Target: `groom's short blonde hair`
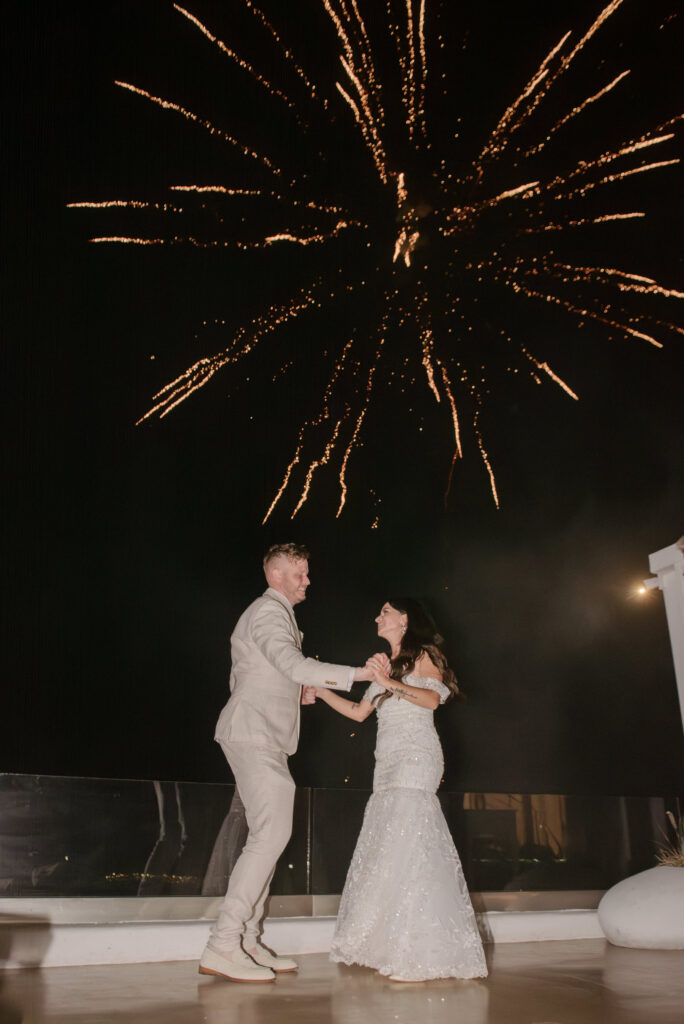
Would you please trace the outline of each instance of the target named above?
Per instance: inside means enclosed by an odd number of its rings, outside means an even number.
[[[273,544],[266,552],[263,559],[263,563],[264,571],[275,560],[281,557],[284,557],[291,561],[304,560],[308,560],[310,556],[308,550],[302,545],[294,543],[288,543],[284,544]]]

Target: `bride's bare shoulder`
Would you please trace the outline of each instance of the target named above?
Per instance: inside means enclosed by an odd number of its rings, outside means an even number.
[[[427,677],[436,679],[441,681],[442,677],[442,672],[433,662],[427,653],[423,651],[416,661],[414,670],[414,674],[420,677]]]

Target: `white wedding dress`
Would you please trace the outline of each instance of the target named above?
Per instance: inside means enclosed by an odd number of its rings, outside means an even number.
[[[421,980],[449,977],[464,978],[485,977],[488,973],[482,945],[459,858],[436,795],[444,767],[442,749],[433,723],[433,712],[392,695],[377,709],[378,727],[373,793],[369,800],[343,892],[330,956],[333,961],[370,967],[385,975]],[[444,684],[432,678],[407,675],[404,680],[412,686],[434,689],[444,701],[450,692]],[[368,701],[385,690],[372,683],[364,696]]]

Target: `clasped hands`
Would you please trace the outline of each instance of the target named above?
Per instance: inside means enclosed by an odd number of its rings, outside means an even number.
[[[391,669],[391,663],[389,657],[384,653],[376,653],[367,659],[364,669],[364,675],[360,678],[376,683],[384,688],[383,678],[389,676]],[[307,685],[302,687],[301,704],[306,706],[316,703],[317,687]]]
[[[383,679],[390,675],[391,669],[391,662],[388,656],[383,653],[377,653],[368,658],[365,667],[369,675],[369,680],[376,683],[384,688]]]

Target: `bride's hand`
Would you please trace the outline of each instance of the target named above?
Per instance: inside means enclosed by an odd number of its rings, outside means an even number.
[[[387,677],[381,661],[382,655],[373,655],[366,661],[366,668],[370,677],[371,681],[386,689],[384,681]]]
[[[372,658],[380,664],[381,668],[385,675],[389,676],[391,672],[391,662],[387,654],[381,652],[373,655]]]

